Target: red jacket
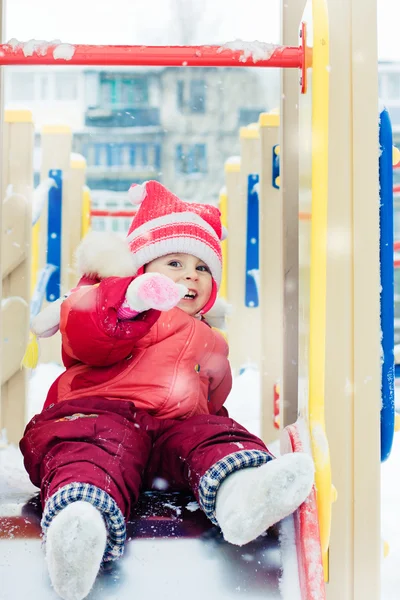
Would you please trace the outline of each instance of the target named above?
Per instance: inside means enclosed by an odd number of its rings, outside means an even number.
[[[200,414],[217,414],[228,396],[232,383],[227,344],[222,335],[203,322],[188,315],[178,308],[162,313],[152,310],[143,313],[134,319],[122,321],[117,319],[117,310],[124,301],[127,288],[133,278],[109,277],[94,285],[79,287],[61,305],[60,329],[62,336],[63,360],[67,370],[55,381],[49,392],[45,406],[65,400],[82,398],[96,395],[112,400],[128,400],[156,417],[181,419]]]

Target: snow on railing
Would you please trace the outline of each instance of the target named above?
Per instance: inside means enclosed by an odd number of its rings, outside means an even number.
[[[216,66],[235,67],[239,66],[260,67],[303,68],[305,61],[305,47],[280,46],[257,41],[249,42],[238,40],[221,45],[197,46],[136,46],[98,45],[75,45],[63,43],[59,40],[48,41],[31,39],[27,42],[22,42],[14,38],[7,43],[0,45],[0,65],[44,65],[57,64],[90,65],[173,66]]]

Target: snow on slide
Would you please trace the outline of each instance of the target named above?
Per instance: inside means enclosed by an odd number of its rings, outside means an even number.
[[[248,600],[270,599],[297,600],[322,600],[326,597],[320,594],[320,572],[317,551],[313,560],[305,564],[304,548],[310,541],[306,532],[302,548],[298,542],[299,532],[303,532],[313,513],[313,499],[307,502],[305,516],[299,511],[253,542],[242,547],[234,546],[224,541],[219,530],[210,523],[189,494],[148,493],[142,496],[128,525],[128,540],[125,555],[109,572],[100,575],[88,599],[109,600],[114,597],[122,600],[148,593],[151,586],[152,595],[159,595],[167,600],[177,600],[189,597],[193,600],[203,600],[205,590],[209,596],[227,600],[242,595]],[[51,588],[46,571],[40,536],[40,510],[38,500],[27,502],[37,491],[30,483],[23,467],[21,454],[17,448],[4,444],[0,449],[0,555],[8,559],[0,562],[0,579],[2,583],[2,600],[10,600],[28,595],[33,600],[56,600],[57,596]],[[55,365],[41,365],[31,379],[30,396],[27,419],[39,411],[48,388],[61,369]],[[246,399],[248,417],[255,418],[256,407],[249,411],[249,393]],[[248,384],[257,380],[253,372],[244,376]],[[240,413],[240,401],[236,399],[237,412]],[[242,391],[239,381],[235,392]],[[254,404],[260,401],[254,392]],[[25,577],[19,577],[22,568]],[[236,401],[231,398],[232,409]],[[309,578],[312,573],[313,577],[312,586]]]

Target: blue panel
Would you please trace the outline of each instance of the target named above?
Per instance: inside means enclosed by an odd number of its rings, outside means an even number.
[[[51,275],[48,282],[46,292],[46,301],[51,302],[59,298],[61,294],[60,286],[61,266],[62,255],[61,254],[61,246],[62,240],[61,236],[62,228],[62,170],[49,170],[49,177],[55,179],[56,186],[51,187],[49,191],[48,214],[47,256],[47,264],[54,265],[55,270]]]
[[[56,268],[54,265],[46,264],[46,266],[42,269],[40,271],[37,278],[37,281],[30,305],[30,318],[31,320],[40,312],[42,305],[44,297],[46,293],[48,282],[51,276],[51,274],[55,272]]]
[[[259,175],[248,175],[248,182],[247,205],[247,223],[246,246],[246,268],[245,291],[245,305],[250,308],[259,306],[258,282],[259,272],[259,195],[258,193]]]
[[[276,180],[280,175],[280,163],[279,154],[276,153],[276,149],[279,148],[279,145],[274,145],[272,149],[272,185],[275,189],[279,189],[280,186],[276,184]]]
[[[390,453],[393,441],[395,418],[394,383],[394,270],[393,251],[394,239],[393,216],[393,202],[392,129],[389,115],[386,109],[380,113],[380,122],[379,139],[381,152],[379,160],[380,194],[380,257],[381,279],[381,319],[382,341],[382,382],[381,386],[382,396],[381,421],[381,461],[386,460]]]

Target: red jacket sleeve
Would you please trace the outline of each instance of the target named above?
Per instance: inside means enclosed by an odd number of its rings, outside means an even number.
[[[210,389],[209,409],[211,414],[217,414],[221,416],[228,416],[228,410],[223,406],[231,390],[232,386],[232,379],[231,370],[228,362],[228,367],[223,378],[214,389]]]
[[[160,315],[160,311],[150,310],[142,313],[132,320],[118,320],[117,315],[118,309],[125,299],[126,291],[133,278],[109,277],[97,284],[88,286],[83,285],[71,293],[61,305],[60,326],[64,364],[68,367],[77,362],[81,362],[91,366],[106,366],[111,365],[129,356],[136,342],[146,334],[157,320]]]
[[[210,357],[210,369],[212,374],[209,392],[209,408],[210,414],[217,414],[221,416],[228,416],[228,412],[223,406],[232,388],[232,377],[231,368],[228,359],[228,345],[222,334],[214,330],[214,333],[216,341],[214,349]]]

